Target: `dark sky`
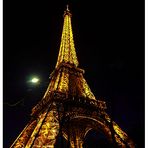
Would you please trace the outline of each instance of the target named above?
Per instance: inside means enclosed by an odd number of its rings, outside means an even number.
[[[69,2],[72,15],[72,22],[75,45],[78,59],[80,64],[79,67],[85,69],[85,77],[93,93],[95,94],[96,98],[103,97],[107,104],[108,108],[108,112],[124,131],[134,140],[137,145],[137,148],[144,148],[144,51],[144,1],[134,0],[136,1],[126,0],[122,1],[116,0],[111,1],[77,0],[71,0]],[[9,147],[25,126],[30,118],[31,109],[42,97],[48,85],[49,81],[48,77],[54,69],[58,54],[62,30],[63,24],[63,15],[67,2],[63,0],[46,0],[42,1],[36,0],[27,0],[23,1],[17,0],[4,0],[3,23],[4,30],[3,67],[4,77],[3,84],[4,88],[3,107],[3,140],[4,148]],[[37,76],[41,79],[39,86],[32,86],[28,82],[33,75]],[[12,105],[21,100],[21,102],[13,106]]]

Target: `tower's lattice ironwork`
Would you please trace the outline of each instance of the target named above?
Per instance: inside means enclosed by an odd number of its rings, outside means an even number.
[[[51,74],[50,77],[51,80],[47,89],[42,99],[38,103],[32,110],[30,122],[26,126],[11,146],[11,148],[54,148],[57,139],[59,135],[63,136],[69,143],[69,147],[74,148],[82,148],[83,146],[84,139],[87,133],[92,129],[98,130],[102,131],[109,141],[113,143],[114,147],[128,148],[135,148],[134,144],[128,136],[109,116],[106,112],[106,103],[102,101],[96,99],[90,88],[87,83],[83,76],[85,70],[78,68],[78,61],[74,44],[72,29],[71,20],[71,14],[67,6],[67,8],[64,13],[64,22],[59,53],[55,69]]]

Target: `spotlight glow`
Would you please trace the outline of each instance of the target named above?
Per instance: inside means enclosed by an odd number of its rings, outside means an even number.
[[[39,81],[39,79],[35,77],[33,78],[32,78],[31,82],[34,83],[38,83]]]

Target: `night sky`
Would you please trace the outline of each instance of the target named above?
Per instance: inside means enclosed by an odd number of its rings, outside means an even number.
[[[136,1],[126,0],[122,1],[116,0],[97,1],[71,0],[69,3],[69,7],[72,13],[72,22],[74,38],[77,55],[79,62],[79,67],[85,70],[84,76],[96,98],[102,96],[104,101],[106,101],[108,108],[107,112],[114,120],[133,140],[136,144],[138,148],[144,148],[144,59],[144,1],[134,0]],[[61,0],[46,0],[42,1],[36,0],[27,0],[23,1],[17,0],[4,0],[3,10],[4,45],[3,52],[3,91],[3,140],[4,148],[8,148],[13,142],[25,126],[30,119],[31,108],[41,99],[50,81],[49,78],[50,73],[54,70],[58,54],[63,24],[63,14],[66,7],[67,1]],[[32,76],[38,76],[40,79],[40,84],[36,85],[31,85],[29,82]],[[97,133],[92,134],[91,138]]]

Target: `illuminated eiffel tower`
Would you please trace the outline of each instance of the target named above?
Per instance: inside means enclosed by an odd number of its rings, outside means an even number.
[[[79,63],[76,54],[73,37],[71,21],[71,14],[67,5],[67,9],[64,12],[64,22],[59,53],[56,65],[54,71],[51,73],[50,78],[51,80],[47,89],[43,97],[38,103],[32,110],[31,117],[30,121],[11,146],[11,148],[54,148],[57,142],[58,137],[63,137],[67,142],[68,147],[75,148],[82,148],[86,135],[89,131],[93,129],[97,131],[101,131],[107,138],[110,143],[115,147],[128,148],[134,148],[135,146],[133,142],[126,133],[122,131],[120,127],[112,120],[106,112],[106,106],[105,102],[96,99],[83,76],[85,70],[78,68]],[[64,147],[61,145],[62,148]]]

